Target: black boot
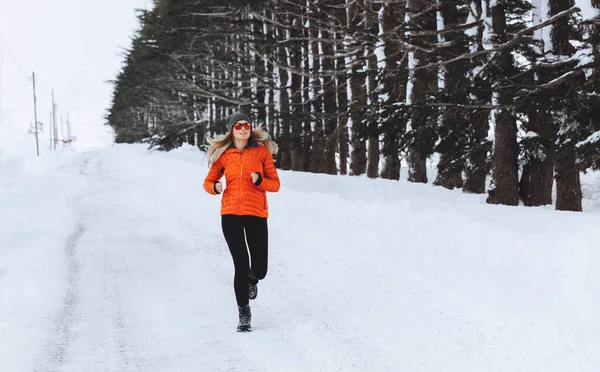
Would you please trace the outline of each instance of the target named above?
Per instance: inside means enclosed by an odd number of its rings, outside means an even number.
[[[250,332],[251,330],[251,314],[250,307],[251,306],[247,305],[243,307],[238,306],[239,316],[239,321],[237,329],[238,332]]]
[[[257,284],[254,284],[250,283],[249,286],[249,299],[252,300],[256,299],[258,291]]]

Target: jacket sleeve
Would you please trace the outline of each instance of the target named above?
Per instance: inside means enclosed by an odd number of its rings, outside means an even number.
[[[264,147],[262,153],[263,170],[262,181],[256,187],[263,191],[274,192],[278,192],[280,188],[280,182],[276,168],[274,165],[274,160],[272,156],[269,151]]]
[[[204,181],[203,186],[204,190],[210,194],[217,195],[214,189],[215,183],[220,180],[223,175],[223,170],[221,158],[213,164],[208,173]]]

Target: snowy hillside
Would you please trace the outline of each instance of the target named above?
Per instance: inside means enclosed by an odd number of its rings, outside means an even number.
[[[600,239],[600,178],[597,173],[584,176],[584,213],[557,212],[549,208],[486,206],[484,196],[468,195],[431,186],[394,181],[281,172],[282,191],[269,195],[270,261],[266,280],[260,283],[259,298],[252,302],[253,333],[236,334],[237,310],[232,287],[233,265],[220,229],[219,198],[206,194],[201,187],[207,168],[200,152],[190,147],[171,153],[148,153],[142,145],[119,145],[105,148],[63,151],[39,157],[0,157],[0,371],[388,371],[479,371],[596,371],[600,361],[600,283],[598,243]]]

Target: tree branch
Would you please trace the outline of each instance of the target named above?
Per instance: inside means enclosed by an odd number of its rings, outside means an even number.
[[[481,73],[492,61],[498,53],[500,51],[511,46],[520,40],[522,36],[532,33],[534,31],[550,25],[562,18],[574,13],[581,11],[579,7],[573,7],[569,9],[559,13],[545,21],[537,25],[530,27],[519,32],[510,40],[499,46],[488,50],[484,50],[474,53],[466,53],[449,60],[437,62],[415,68],[414,70],[418,70],[443,66],[465,59],[471,59],[478,56],[488,54],[494,54],[490,59],[478,73]]]

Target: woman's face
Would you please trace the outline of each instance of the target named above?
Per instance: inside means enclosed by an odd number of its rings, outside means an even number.
[[[235,124],[234,125],[232,130],[234,138],[238,140],[245,140],[249,139],[251,131],[252,125],[248,121],[242,120],[240,121],[239,121]]]

